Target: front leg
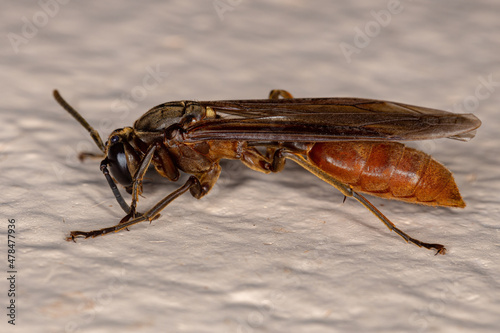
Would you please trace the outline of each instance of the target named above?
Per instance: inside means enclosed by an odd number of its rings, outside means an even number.
[[[132,225],[145,221],[150,221],[150,222],[159,217],[161,211],[170,203],[178,197],[185,193],[189,190],[194,197],[199,199],[208,193],[215,184],[221,172],[221,168],[218,163],[214,163],[208,170],[195,176],[191,176],[185,184],[173,192],[168,195],[145,213],[133,218],[130,214],[127,215],[128,219],[123,219],[118,224],[111,227],[86,232],[82,231],[71,231],[70,236],[66,238],[69,241],[74,240],[79,237],[87,238],[92,237],[92,238],[111,233],[120,231],[127,228]],[[150,156],[149,152],[145,157],[149,156],[149,163],[146,158],[145,158],[141,165],[140,171],[143,165],[147,170],[146,163],[148,166],[152,158],[153,151]],[[145,171],[142,172],[142,176],[139,170],[136,174],[141,180],[144,175]],[[138,178],[133,184],[139,184]]]
[[[153,144],[152,147],[148,150],[146,154],[142,160],[139,167],[136,171],[133,177],[132,192],[132,200],[129,213],[129,217],[135,217],[136,213],[136,209],[138,198],[142,193],[142,187],[143,179],[150,165],[157,147]],[[126,217],[121,221],[127,221]]]
[[[107,158],[102,161],[100,168],[104,175],[117,201],[121,207],[127,214],[122,220],[122,222],[126,222],[131,218],[136,216],[136,208],[138,197],[142,192],[142,181],[145,174],[150,164],[156,148],[155,146],[152,146],[146,155],[142,160],[134,175],[132,184],[129,186],[127,186],[127,191],[132,194],[132,202],[130,206],[126,203],[117,187],[115,182],[111,176],[109,172],[108,167],[109,162]]]
[[[111,187],[116,198],[122,207],[127,213],[121,220],[118,224],[122,224],[137,216],[141,216],[142,214],[137,212],[136,208],[138,200],[138,196],[142,194],[142,184],[145,173],[146,173],[154,155],[156,147],[153,145],[142,160],[140,164],[133,177],[133,182],[129,189],[131,189],[132,201],[129,208],[127,204],[123,205],[124,201],[114,183],[115,182],[110,183],[110,179],[109,172],[106,176],[107,169],[103,171]]]
[[[68,241],[75,241],[75,238],[81,237],[86,238],[92,237],[92,238],[123,230],[135,224],[145,221],[151,221],[157,218],[162,210],[170,203],[178,197],[185,193],[191,188],[200,186],[197,177],[191,176],[184,185],[179,188],[168,195],[145,213],[128,221],[122,222],[114,226],[87,232],[81,231],[71,231],[69,236],[65,239]]]

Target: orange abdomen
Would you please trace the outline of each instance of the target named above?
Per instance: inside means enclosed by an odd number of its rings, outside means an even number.
[[[396,142],[381,142],[348,141],[344,142],[327,142],[314,144],[307,154],[308,160],[339,181],[352,186],[353,190],[385,198],[429,205],[460,207],[465,206],[451,172],[429,155]]]

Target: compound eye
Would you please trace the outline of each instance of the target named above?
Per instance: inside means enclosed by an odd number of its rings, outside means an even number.
[[[119,183],[127,187],[131,185],[133,181],[127,165],[127,160],[125,152],[123,143],[119,141],[119,136],[114,136],[110,138],[111,146],[110,144],[108,151],[107,158],[111,174]]]

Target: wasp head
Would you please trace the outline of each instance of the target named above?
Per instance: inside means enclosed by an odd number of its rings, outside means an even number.
[[[110,172],[115,179],[128,190],[131,188],[133,180],[132,175],[135,171],[135,161],[136,159],[134,155],[133,150],[129,143],[130,134],[134,131],[129,127],[116,130],[110,135],[108,140],[106,143],[106,157],[102,163],[108,165]]]

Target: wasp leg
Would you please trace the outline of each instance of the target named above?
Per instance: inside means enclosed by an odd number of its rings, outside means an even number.
[[[241,154],[240,161],[241,159],[242,163],[251,169],[257,171],[262,172],[267,174],[271,172],[279,172],[283,170],[285,163],[285,159],[283,155],[284,149],[278,148],[268,148],[266,152],[266,156],[262,155],[257,149],[253,148],[246,148]]]
[[[107,168],[108,160],[104,159],[101,163],[101,169],[117,201],[121,207],[127,214],[122,220],[122,222],[126,222],[131,218],[137,216],[136,208],[138,197],[142,192],[142,181],[145,174],[148,168],[155,150],[155,146],[149,150],[142,162],[140,166],[133,177],[134,181],[131,187],[132,189],[132,200],[131,207],[127,204],[120,193]]]
[[[312,164],[305,158],[303,156],[285,152],[284,157],[292,160],[307,170],[326,182],[338,189],[344,196],[353,197],[382,221],[390,230],[395,232],[407,242],[410,242],[420,247],[436,250],[436,254],[446,254],[446,248],[440,244],[426,243],[413,238],[398,228],[384,215],[364,197],[360,194],[352,190],[351,187],[337,180],[322,170]]]
[[[82,237],[87,238],[92,237],[92,238],[115,232],[120,231],[128,227],[144,221],[151,221],[157,218],[162,210],[175,199],[195,187],[199,187],[200,183],[196,177],[191,176],[183,186],[172,192],[159,202],[152,208],[142,215],[123,223],[120,223],[111,227],[86,232],[82,231],[71,231],[69,236],[66,240],[68,241],[75,240],[75,238]]]
[[[284,169],[286,158],[285,160],[284,154],[285,150],[283,149],[278,149],[268,148],[267,151],[267,156],[272,156],[271,169],[272,172],[279,172],[283,170]]]
[[[206,171],[195,176],[191,176],[185,184],[173,192],[168,195],[147,212],[130,220],[126,220],[122,219],[119,224],[111,227],[86,232],[80,231],[72,231],[67,239],[68,241],[73,240],[78,237],[82,237],[86,238],[99,236],[125,229],[132,225],[145,221],[152,221],[159,217],[160,212],[172,201],[189,190],[192,196],[199,199],[209,192],[216,182],[220,174],[221,170],[219,163],[214,163],[211,168]],[[135,175],[134,187],[137,192],[148,165],[150,164],[154,151],[154,147],[148,152]]]
[[[269,95],[269,99],[278,99],[281,97],[285,99],[289,99],[293,98],[292,93],[291,95],[288,91],[279,89],[274,89],[270,91]]]
[[[107,167],[108,163],[108,159],[104,159],[101,163],[101,169],[117,201],[121,207],[127,214],[121,221],[120,223],[123,223],[141,214],[142,213],[137,213],[136,208],[138,197],[142,192],[142,181],[145,174],[151,162],[152,157],[155,151],[155,145],[148,152],[141,162],[140,166],[135,173],[133,179],[134,179],[133,184],[129,187],[131,188],[132,200],[131,207],[126,203],[118,189],[109,172]]]
[[[126,213],[130,213],[130,208],[123,198],[118,189],[109,172],[107,168],[107,161],[106,159],[101,162],[101,164],[100,168],[104,175],[117,201],[121,207]]]
[[[267,174],[271,172],[272,165],[272,161],[265,156],[262,155],[257,149],[253,148],[246,148],[241,154],[240,161],[246,166],[252,170],[262,172]]]
[[[135,217],[136,213],[136,208],[138,200],[139,195],[142,194],[142,185],[143,179],[150,165],[154,155],[156,148],[154,144],[147,152],[145,156],[141,162],[139,167],[136,171],[133,177],[134,180],[132,186],[132,199],[131,206],[129,212],[130,217]]]
[[[195,176],[199,182],[199,186],[194,186],[189,189],[193,197],[199,199],[208,193],[212,189],[219,177],[221,172],[221,168],[218,163],[214,163],[211,168],[204,172]]]

